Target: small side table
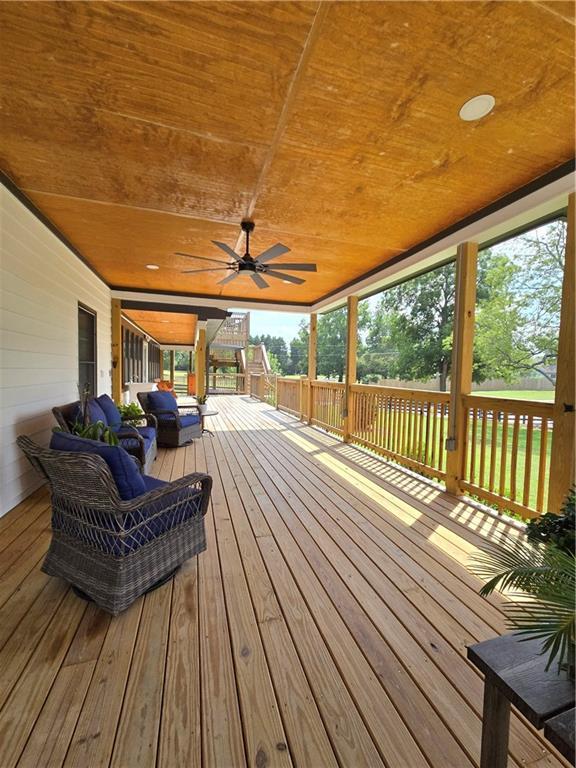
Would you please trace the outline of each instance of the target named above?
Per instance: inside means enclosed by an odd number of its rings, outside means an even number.
[[[466,649],[468,658],[485,676],[481,755],[480,768],[506,768],[508,759],[510,704],[514,705],[536,728],[542,729],[550,719],[574,707],[574,683],[565,671],[559,675],[552,669],[545,671],[547,656],[540,655],[542,640],[522,640],[518,634],[509,634],[470,646]],[[559,746],[552,738],[554,745]]]
[[[219,412],[215,410],[208,410],[200,414],[201,418],[202,434],[206,433],[213,437],[213,432],[205,427],[205,418],[218,415]]]

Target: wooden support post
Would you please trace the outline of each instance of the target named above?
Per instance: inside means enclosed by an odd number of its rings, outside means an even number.
[[[480,764],[481,768],[505,768],[508,764],[508,751],[510,720],[510,702],[498,688],[488,675],[485,680],[482,729],[481,758]]]
[[[463,476],[465,457],[465,447],[466,413],[461,397],[470,393],[472,384],[473,350],[476,295],[477,263],[478,247],[476,243],[466,242],[458,246],[456,265],[456,289],[450,396],[450,410],[447,446],[446,487],[449,493],[461,495],[462,489],[460,484]]]
[[[202,327],[198,328],[195,350],[196,391],[196,396],[202,396],[206,394],[206,329]]]
[[[170,366],[170,380],[174,387],[175,381],[175,354],[174,350],[170,350],[169,354]]]
[[[565,263],[563,280],[561,312],[558,347],[557,372],[553,415],[554,419],[551,453],[548,506],[548,511],[555,513],[560,511],[566,496],[575,481],[575,462],[576,458],[575,445],[575,342],[575,325],[576,319],[575,290],[576,272],[575,268],[576,254],[576,193],[571,193],[569,197]]]
[[[308,391],[309,395],[308,404],[308,423],[311,423],[313,415],[313,389],[310,383],[315,380],[317,375],[317,314],[313,312],[310,316],[309,335],[308,362]]]
[[[345,378],[344,409],[344,441],[348,442],[354,427],[354,415],[352,411],[352,398],[350,388],[352,384],[356,383],[357,371],[357,350],[358,328],[358,296],[349,296],[347,302],[347,328],[346,351]]]
[[[122,363],[123,359],[122,338],[121,313],[121,301],[118,299],[112,299],[111,305],[112,351],[112,397],[116,404],[120,404],[122,395],[123,375]]]

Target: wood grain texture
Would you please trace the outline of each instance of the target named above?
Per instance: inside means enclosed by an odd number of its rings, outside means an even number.
[[[161,344],[182,344],[193,345],[196,337],[196,330],[197,316],[193,314],[177,313],[168,313],[138,310],[123,310],[123,315],[137,325]]]
[[[561,2],[409,2],[241,2],[215,3],[95,2],[43,3],[41,14],[35,2],[3,3],[0,12],[3,29],[3,82],[0,160],[3,168],[112,285],[210,295],[309,303],[574,157],[573,4]],[[287,243],[297,260],[318,262],[319,271],[299,287],[276,282],[264,293],[243,277],[224,287],[217,286],[218,273],[184,277],[172,254],[188,239],[206,256],[213,238],[237,245],[239,220],[249,213],[258,222],[254,244],[261,250],[277,241]],[[488,91],[496,97],[496,110],[480,123],[463,123],[457,113],[468,98]],[[161,263],[167,270],[146,275],[144,263]]]
[[[465,768],[479,765],[482,677],[466,660],[466,646],[501,634],[505,625],[501,597],[480,598],[479,583],[466,568],[467,559],[484,541],[519,535],[514,529],[388,464],[268,406],[242,397],[220,396],[213,435],[176,450],[160,449],[153,474],[166,481],[197,469],[214,475],[214,490],[207,518],[208,551],[184,565],[174,582],[136,602],[129,610],[114,619],[81,602],[56,579],[41,579],[32,506],[42,507],[42,494],[10,513],[0,532],[0,551],[14,524],[23,537],[29,529],[29,549],[22,553],[24,568],[13,562],[7,572],[6,603],[0,610],[0,672],[9,696],[0,711],[0,766],[68,766],[153,765],[157,768],[292,764],[323,767]],[[510,767],[566,768],[567,764],[525,721],[512,714],[508,760]],[[20,595],[28,610],[11,616]]]

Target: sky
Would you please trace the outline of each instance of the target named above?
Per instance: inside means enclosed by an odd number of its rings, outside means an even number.
[[[250,334],[254,336],[266,334],[283,337],[288,345],[292,339],[298,335],[298,327],[302,319],[308,321],[309,315],[304,313],[280,312],[250,310]],[[234,311],[245,312],[245,309],[232,309],[229,311]]]

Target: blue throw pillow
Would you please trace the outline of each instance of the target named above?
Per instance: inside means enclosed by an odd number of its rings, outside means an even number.
[[[147,488],[136,464],[128,453],[121,446],[111,446],[105,443],[88,439],[75,435],[63,432],[54,432],[50,444],[50,448],[61,451],[96,454],[102,457],[108,465],[118,489],[121,499],[129,500],[146,492]]]
[[[104,425],[108,426],[108,421],[105,413],[96,399],[90,398],[87,403],[88,421],[92,424],[101,421]]]
[[[96,401],[103,412],[107,420],[107,424],[114,429],[117,429],[122,423],[121,415],[116,405],[110,396],[106,394],[104,394],[95,399]]]
[[[153,391],[148,394],[148,402],[152,411],[163,410],[168,410],[177,411],[178,408],[176,399],[170,392],[164,391]]]

